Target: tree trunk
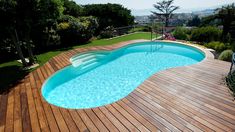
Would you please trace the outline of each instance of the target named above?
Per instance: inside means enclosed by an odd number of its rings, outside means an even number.
[[[222,39],[225,43],[227,40],[226,39],[228,38],[226,38],[228,33],[229,33],[230,27],[231,24],[228,22],[224,22],[222,34]]]
[[[26,44],[29,57],[29,64],[31,65],[35,63],[34,55],[33,54],[31,45],[30,40],[30,30],[28,30],[26,34]]]
[[[23,66],[24,67],[28,66],[27,62],[26,61],[22,51],[20,45],[18,37],[18,34],[15,28],[14,32],[15,33],[11,35],[12,37],[13,42],[15,45],[17,52],[18,55],[22,62]]]
[[[165,27],[168,27],[169,23],[169,17],[167,15],[165,18]]]

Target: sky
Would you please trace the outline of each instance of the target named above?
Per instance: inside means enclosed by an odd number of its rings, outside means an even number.
[[[163,0],[74,0],[77,4],[83,5],[88,4],[112,3],[116,3],[121,4],[125,7],[132,10],[132,15],[138,16],[139,15],[150,15],[152,10],[153,10],[153,4],[154,4],[158,1],[158,2]],[[180,9],[175,12],[182,13],[190,13],[194,11],[199,11],[210,8],[217,8],[221,6],[222,5],[229,4],[235,2],[235,0],[175,0],[174,3],[174,5],[180,6]]]
[[[162,1],[160,0],[74,0],[79,4],[86,4],[103,3],[117,3],[121,4],[130,9],[147,9],[152,8],[154,3],[156,3],[156,1]],[[235,0],[175,0],[174,3],[179,6],[183,9],[198,8],[216,7],[220,5],[222,5],[230,3],[235,2]]]

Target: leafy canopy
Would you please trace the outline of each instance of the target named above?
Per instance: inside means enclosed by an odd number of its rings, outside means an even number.
[[[164,0],[160,2],[158,2],[152,6],[154,6],[154,8],[158,11],[152,11],[153,15],[154,15],[160,19],[165,21],[165,26],[167,27],[169,23],[169,20],[172,16],[173,12],[177,10],[178,8],[179,10],[179,6],[174,6],[173,4],[174,0]]]

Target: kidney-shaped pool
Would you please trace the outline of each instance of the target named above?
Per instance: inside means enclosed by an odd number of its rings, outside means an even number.
[[[70,60],[72,64],[58,71],[45,81],[42,88],[42,94],[46,101],[54,105],[65,108],[76,109],[92,108],[101,106],[115,102],[125,97],[138,87],[141,83],[155,73],[170,68],[195,64],[203,60],[205,56],[203,52],[193,47],[170,42],[141,42],[122,47],[122,48],[111,51],[96,51],[84,53],[73,56]]]

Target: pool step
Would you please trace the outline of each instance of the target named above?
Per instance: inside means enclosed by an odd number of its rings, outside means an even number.
[[[80,56],[72,56],[74,57],[70,58],[70,62],[77,61],[75,60],[82,59],[83,61],[88,60],[91,58],[101,58],[106,56],[106,54],[102,54],[98,53],[99,54],[95,54],[89,53],[91,54],[83,54]]]
[[[87,69],[95,66],[99,64],[99,62],[95,62],[97,61],[90,63],[82,66],[81,69]]]
[[[70,61],[74,61],[73,60],[85,58],[89,56],[94,56],[92,55],[97,56],[104,56],[110,53],[108,52],[96,52],[92,53],[88,53],[78,54],[70,58]]]
[[[103,53],[99,52],[101,53],[88,53],[72,56],[74,57],[70,58],[70,61],[74,67],[85,67],[90,66],[88,65],[94,62],[98,62],[99,60],[99,59],[103,58],[108,54],[107,52]]]

